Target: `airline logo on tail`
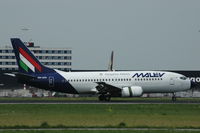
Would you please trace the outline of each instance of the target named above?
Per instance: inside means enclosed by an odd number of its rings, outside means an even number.
[[[19,64],[21,67],[22,68],[26,71],[27,71],[28,73],[29,69],[34,72],[35,72],[36,68],[39,72],[42,72],[42,68],[41,67],[28,53],[21,48],[19,46],[19,58],[20,56]]]

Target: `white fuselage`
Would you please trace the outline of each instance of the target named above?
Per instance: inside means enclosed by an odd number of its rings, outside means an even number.
[[[182,91],[190,89],[191,85],[191,83],[189,79],[183,79],[184,77],[183,75],[171,72],[157,71],[116,71],[88,72],[65,72],[57,70],[55,71],[65,78],[66,82],[68,82],[75,88],[77,92],[81,94],[85,94],[98,93],[98,92],[97,88],[96,90],[97,82],[103,82],[118,88],[123,89],[124,87],[128,87],[137,86],[141,87],[143,91],[143,93],[165,93]]]

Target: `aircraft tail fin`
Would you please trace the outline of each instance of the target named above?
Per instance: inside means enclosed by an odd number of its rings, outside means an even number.
[[[33,54],[24,44],[19,38],[11,38],[11,42],[13,47],[17,62],[20,74],[21,73],[29,74],[38,73],[45,73],[54,72],[54,70],[50,68],[46,67],[40,63],[40,62]]]

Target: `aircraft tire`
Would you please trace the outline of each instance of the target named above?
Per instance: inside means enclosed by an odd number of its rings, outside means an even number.
[[[100,95],[99,97],[99,101],[105,101],[109,102],[111,98],[108,94],[108,96],[106,95]]]
[[[172,100],[174,103],[177,99],[176,98],[176,94],[174,93],[173,92]]]

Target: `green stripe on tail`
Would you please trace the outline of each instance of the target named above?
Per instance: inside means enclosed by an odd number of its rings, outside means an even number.
[[[20,60],[19,63],[22,68],[26,71],[28,72],[28,67],[25,63]]]

